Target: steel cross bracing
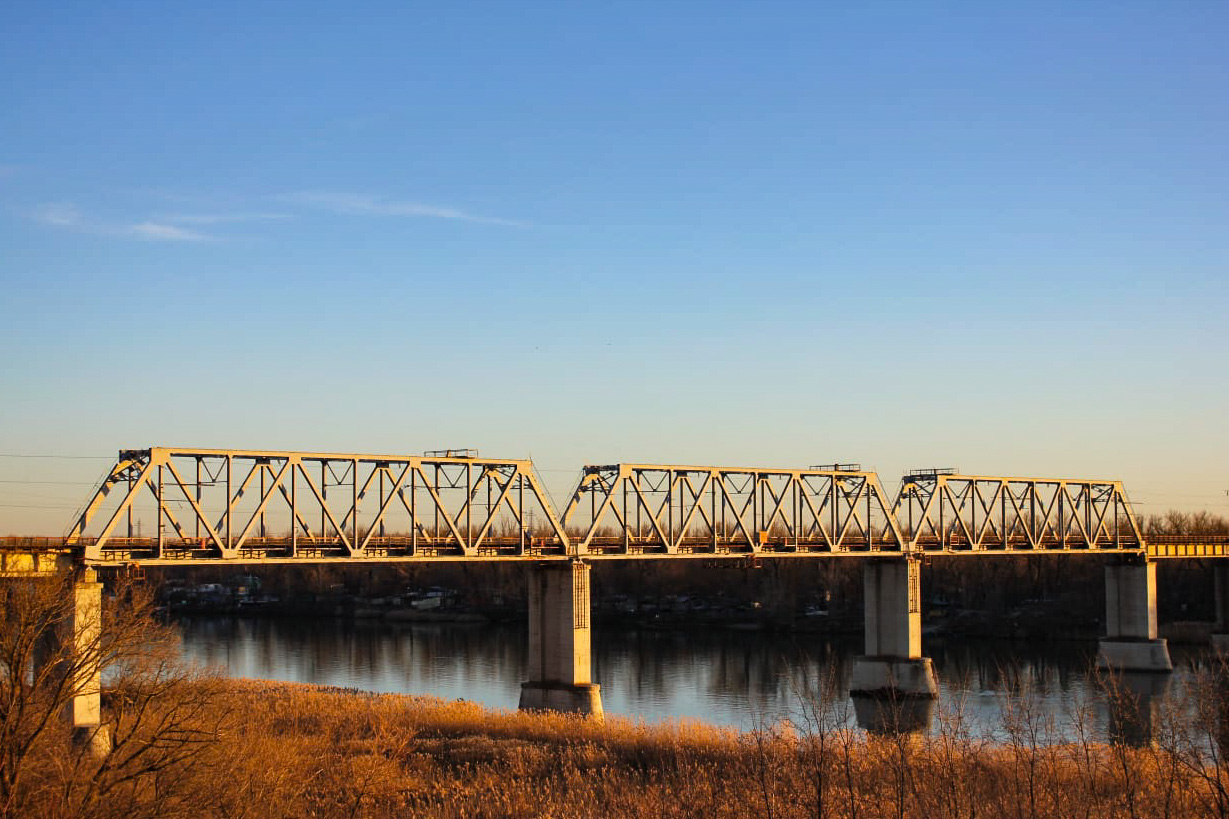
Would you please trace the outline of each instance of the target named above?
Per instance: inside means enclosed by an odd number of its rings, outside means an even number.
[[[974,476],[947,474],[941,470],[924,470],[906,474],[892,512],[909,541],[910,550],[928,552],[1031,552],[1055,550],[1142,550],[1146,544],[1120,481],[1108,481]]]
[[[448,456],[429,457],[259,451],[154,448],[123,451],[65,539],[85,562],[166,562],[203,559],[286,561],[375,558],[389,560],[431,557],[500,557],[565,554],[569,542],[529,461]],[[140,530],[152,509],[153,531]],[[122,489],[119,503],[108,503],[109,495]]]
[[[618,464],[586,467],[564,514],[564,525],[572,535],[571,554],[580,556],[758,554],[785,555],[898,553],[905,549],[906,543],[891,515],[889,503],[874,473],[861,471],[764,469],[699,466]]]
[[[585,467],[561,521],[529,460],[481,459],[471,450],[445,450],[420,456],[158,448],[123,451],[62,541],[13,547],[15,561],[69,547],[76,560],[92,564],[177,563],[188,561],[285,562],[452,559],[608,558],[725,555],[780,556],[939,553],[1131,552],[1152,558],[1229,557],[1229,539],[1212,536],[1160,537],[1146,544],[1120,482],[956,475],[952,470],[926,470],[907,474],[895,503],[889,506],[876,475],[850,463],[798,470],[669,465],[623,464]]]

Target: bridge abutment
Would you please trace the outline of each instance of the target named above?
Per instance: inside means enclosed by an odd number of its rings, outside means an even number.
[[[578,560],[548,563],[533,567],[529,573],[529,680],[522,684],[519,708],[523,710],[549,710],[586,714],[600,719],[603,714],[599,686],[591,682],[590,565]]]
[[[1122,561],[1108,564],[1105,569],[1106,595],[1106,635],[1100,642],[1097,660],[1098,668],[1120,671],[1169,672],[1173,668],[1165,639],[1158,639],[1156,589],[1156,564],[1152,562]]]
[[[874,558],[866,561],[863,566],[865,634],[865,653],[854,660],[850,687],[852,696],[896,698],[935,698],[939,691],[930,658],[921,655],[921,612],[920,561],[906,558]]]

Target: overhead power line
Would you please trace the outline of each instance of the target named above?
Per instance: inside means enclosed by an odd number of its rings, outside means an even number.
[[[76,455],[50,454],[14,453],[0,453],[0,458],[25,459],[51,459],[74,460],[105,460],[110,461],[114,460],[114,456],[98,456]]]

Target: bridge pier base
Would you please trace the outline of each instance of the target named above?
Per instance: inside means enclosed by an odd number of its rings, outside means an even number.
[[[1217,560],[1212,562],[1214,583],[1215,619],[1211,637],[1212,648],[1215,653],[1223,655],[1229,655],[1229,561],[1223,560]]]
[[[531,568],[529,579],[529,668],[531,679],[522,684],[519,706],[520,710],[549,710],[586,714],[600,719],[603,713],[599,686],[591,682],[590,579],[590,566],[578,560],[567,562],[547,563]]]
[[[1106,637],[1100,641],[1097,659],[1097,668],[1119,671],[1168,672],[1173,670],[1166,639],[1157,639],[1156,564],[1151,562],[1124,562],[1109,563],[1105,570],[1106,592]]]
[[[920,561],[908,558],[871,558],[864,563],[863,576],[864,584],[865,654],[854,659],[849,693],[854,697],[909,698],[934,699],[939,691],[930,658],[921,656],[921,614]]]

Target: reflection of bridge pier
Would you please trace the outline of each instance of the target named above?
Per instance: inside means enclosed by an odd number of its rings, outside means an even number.
[[[1108,731],[1112,741],[1135,747],[1146,747],[1152,744],[1159,720],[1161,703],[1171,681],[1170,675],[1145,672],[1125,671],[1114,676],[1106,696],[1109,715]]]
[[[1167,672],[1173,669],[1165,639],[1158,639],[1156,591],[1156,564],[1142,559],[1126,558],[1106,565],[1105,571],[1106,593],[1106,637],[1100,641],[1097,662],[1099,668],[1133,672]]]
[[[865,642],[864,655],[855,659],[851,681],[851,695],[862,698],[870,697],[893,702],[905,699],[931,700],[937,696],[938,690],[930,658],[921,656],[921,614],[920,561],[907,558],[871,558],[864,563],[864,622]]]
[[[523,683],[519,706],[523,710],[545,709],[586,714],[601,718],[602,710],[599,686],[591,682],[591,637],[590,566],[578,560],[538,564],[529,571],[529,680]]]
[[[852,699],[857,725],[869,733],[885,736],[894,736],[900,734],[924,734],[933,722],[936,703],[935,699],[918,697],[900,698],[868,696],[852,694]]]

